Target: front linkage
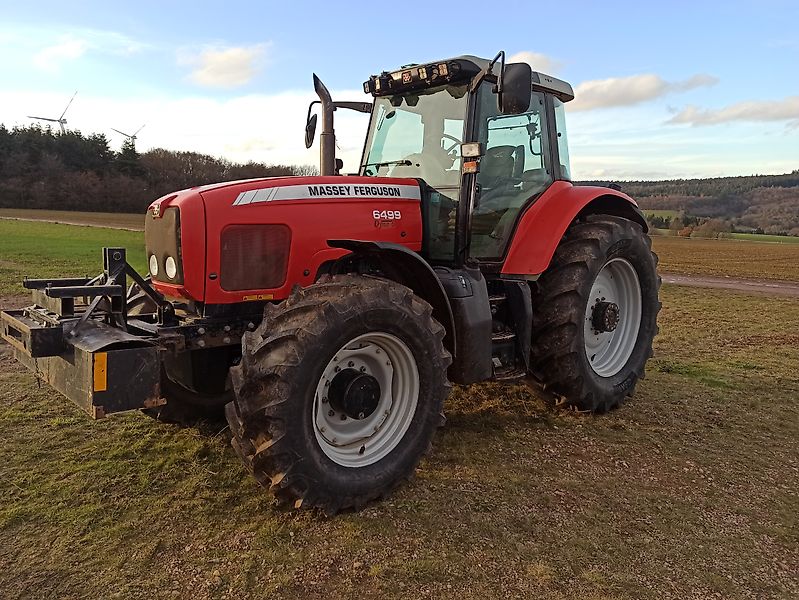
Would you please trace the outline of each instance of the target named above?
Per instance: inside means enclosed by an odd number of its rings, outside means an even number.
[[[159,321],[164,322],[174,318],[171,304],[165,301],[127,263],[124,248],[103,248],[104,272],[93,278],[27,279],[22,284],[32,291],[34,305],[18,310],[1,311],[2,336],[12,347],[16,359],[95,418],[101,418],[111,413],[161,405],[159,347],[154,337],[128,325],[126,303],[126,281],[128,276],[157,303]]]

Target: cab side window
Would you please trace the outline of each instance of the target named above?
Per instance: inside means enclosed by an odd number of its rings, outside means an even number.
[[[571,181],[570,163],[567,137],[565,107],[564,103],[554,97],[555,116],[557,135],[558,147],[558,151],[560,163],[561,178]]]
[[[480,170],[477,177],[478,190],[471,220],[471,255],[480,258],[500,258],[504,252],[518,215],[527,202],[545,190],[553,181],[552,171],[549,165],[549,148],[544,95],[532,91],[529,111],[520,115],[503,115],[498,110],[496,96],[493,92],[490,84],[484,83],[480,90],[476,128],[477,139],[483,143],[485,152],[480,162]]]

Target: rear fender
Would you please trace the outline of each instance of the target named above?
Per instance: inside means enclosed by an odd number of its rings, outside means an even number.
[[[575,219],[588,214],[608,214],[628,219],[639,224],[647,232],[648,226],[634,199],[621,192],[610,188],[587,186],[574,186],[569,182],[557,181],[522,214],[513,236],[500,273],[505,276],[533,277],[541,274],[548,268],[555,251],[567,229]]]
[[[382,242],[351,240],[327,240],[330,247],[348,250],[352,253],[341,258],[348,259],[360,256],[368,258],[389,278],[408,287],[417,295],[429,303],[433,309],[433,317],[445,327],[444,347],[454,356],[457,349],[454,319],[450,302],[438,277],[429,264],[417,254],[404,246],[389,242]]]

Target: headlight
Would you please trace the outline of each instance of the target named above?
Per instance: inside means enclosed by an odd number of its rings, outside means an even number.
[[[158,262],[157,258],[154,254],[150,256],[149,263],[149,270],[152,277],[156,277],[158,274]]]
[[[165,270],[166,274],[170,279],[174,279],[177,274],[177,267],[175,259],[171,256],[167,256],[165,263]]]

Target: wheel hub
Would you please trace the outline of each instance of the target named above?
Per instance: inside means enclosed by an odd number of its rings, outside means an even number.
[[[414,355],[405,342],[393,335],[385,332],[373,331],[356,337],[345,344],[335,353],[322,372],[317,385],[314,406],[315,435],[321,450],[334,462],[343,466],[357,468],[373,464],[389,454],[401,441],[410,426],[416,410],[419,393],[419,374]]]
[[[367,418],[373,414],[379,404],[381,393],[380,385],[377,379],[371,375],[351,368],[340,371],[335,377],[330,384],[328,396],[332,410],[344,413],[347,417],[360,420]]]
[[[619,323],[620,315],[619,305],[613,302],[601,301],[597,301],[593,308],[591,320],[593,328],[597,332],[611,332],[615,330]]]

